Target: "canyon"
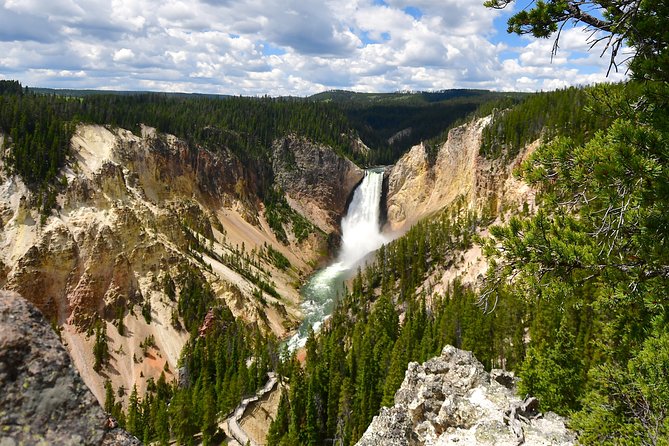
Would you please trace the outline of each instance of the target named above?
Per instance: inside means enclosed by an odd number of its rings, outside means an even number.
[[[170,379],[177,379],[179,355],[188,337],[174,322],[175,301],[168,296],[165,285],[171,281],[178,286],[187,268],[196,270],[219,298],[224,300],[235,316],[285,340],[303,318],[299,287],[337,245],[342,217],[365,172],[330,148],[290,134],[272,143],[272,163],[275,185],[292,209],[314,226],[306,238],[298,238],[290,224],[284,224],[287,240],[280,240],[268,221],[265,205],[257,196],[257,173],[241,164],[232,153],[191,147],[184,141],[142,125],[140,135],[120,128],[81,124],[72,139],[72,160],[62,173],[62,187],[57,198],[57,210],[41,216],[28,189],[17,176],[3,174],[0,195],[2,199],[2,274],[0,284],[30,300],[58,330],[75,366],[100,403],[104,402],[104,381],[109,380],[114,389],[129,389],[136,385],[141,396],[148,382],[163,373]],[[482,130],[490,121],[483,117],[451,130],[432,161],[423,143],[415,146],[396,163],[384,169],[376,199],[385,218],[382,240],[388,241],[407,231],[414,223],[459,203],[468,209],[488,213],[493,220],[534,200],[532,190],[511,175],[514,167],[533,149],[532,145],[512,161],[489,161],[478,154]],[[475,284],[487,267],[476,244],[452,269],[435,271],[423,286],[436,294],[457,279]],[[112,356],[108,366],[99,372],[94,369],[92,326],[101,315]],[[227,258],[242,255],[255,275],[248,276]],[[279,268],[270,258],[271,249],[288,260],[290,268]],[[270,414],[276,411],[278,389],[268,398]],[[258,288],[259,280],[272,285],[277,295]],[[343,241],[343,249],[358,248],[360,241]],[[240,424],[250,424],[243,416]]]
[[[123,129],[80,124],[72,140],[72,161],[62,174],[63,185],[56,210],[45,216],[39,214],[33,194],[17,176],[3,174],[0,195],[2,199],[2,271],[0,285],[27,298],[56,326],[60,327],[62,339],[87,385],[102,403],[104,379],[110,379],[114,388],[130,389],[136,383],[142,393],[149,378],[157,379],[163,370],[173,377],[187,334],[171,322],[176,303],[165,294],[165,281],[179,281],[187,265],[197,270],[220,298],[224,299],[235,315],[283,338],[301,319],[298,286],[320,260],[327,248],[327,234],[335,230],[338,217],[343,213],[348,194],[362,178],[363,171],[328,148],[290,137],[275,143],[275,166],[278,182],[286,186],[286,198],[316,226],[301,242],[286,224],[289,243],[279,241],[265,218],[264,205],[253,192],[256,172],[244,168],[231,152],[194,149],[179,139],[143,126],[140,136]],[[112,354],[111,367],[100,375],[93,370],[91,326],[102,315]],[[225,260],[233,256],[247,256],[254,277]],[[279,269],[268,256],[270,247],[288,260],[290,268]],[[274,286],[280,299],[265,292],[258,298],[259,279]],[[290,170],[281,163],[286,156],[297,162]],[[155,342],[148,352],[139,345],[149,338]],[[307,194],[316,187],[319,194]]]

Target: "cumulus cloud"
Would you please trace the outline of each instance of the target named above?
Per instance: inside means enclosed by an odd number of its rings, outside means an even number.
[[[113,60],[116,62],[122,62],[132,60],[135,56],[134,51],[133,53],[132,49],[126,48],[121,48],[121,49],[115,52],[113,56]]]
[[[204,92],[257,95],[305,95],[332,88],[362,91],[429,90],[452,88],[485,88],[501,90],[538,90],[605,80],[608,58],[588,49],[587,36],[580,27],[563,31],[558,53],[552,57],[552,40],[517,39],[512,43],[501,43],[508,12],[485,9],[481,0],[292,0],[281,2],[266,0],[4,0],[0,5],[0,71],[5,78],[16,78],[29,85],[65,88],[91,88]],[[624,73],[616,73],[610,80],[624,79]]]

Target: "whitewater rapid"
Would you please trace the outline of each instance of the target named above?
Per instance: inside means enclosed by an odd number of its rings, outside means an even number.
[[[296,334],[287,343],[290,351],[305,345],[310,327],[318,331],[322,324],[331,314],[339,294],[343,293],[345,280],[352,276],[368,254],[375,251],[390,240],[380,232],[380,212],[383,177],[383,168],[366,170],[364,179],[355,191],[346,213],[341,223],[342,234],[340,250],[335,261],[330,265],[314,274],[301,289],[303,301],[302,308],[304,319]]]

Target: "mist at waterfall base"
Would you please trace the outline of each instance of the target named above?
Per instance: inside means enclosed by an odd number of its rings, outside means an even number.
[[[297,332],[287,343],[289,350],[292,351],[303,346],[306,342],[310,326],[317,332],[325,320],[332,314],[337,297],[344,292],[344,282],[356,272],[357,267],[363,263],[366,256],[391,240],[380,232],[380,211],[383,177],[383,168],[366,170],[364,179],[356,189],[347,211],[341,223],[342,234],[340,250],[335,262],[314,274],[301,289],[303,301],[302,308],[304,319]]]

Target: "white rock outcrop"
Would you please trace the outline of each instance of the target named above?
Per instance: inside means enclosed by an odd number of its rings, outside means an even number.
[[[357,445],[366,446],[463,445],[481,445],[514,446],[521,444],[536,446],[544,445],[563,446],[576,444],[576,435],[565,427],[564,419],[553,413],[542,414],[537,411],[537,400],[533,398],[523,401],[515,395],[514,389],[515,380],[512,374],[499,370],[487,373],[482,365],[471,353],[447,345],[440,356],[431,359],[422,364],[410,363],[403,382],[395,397],[395,406],[388,408],[382,408],[380,414],[376,416]]]

